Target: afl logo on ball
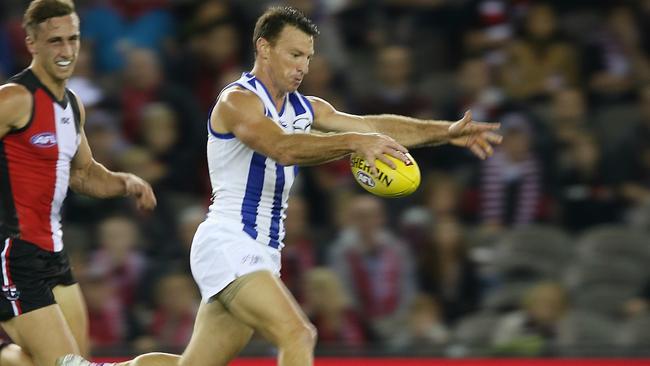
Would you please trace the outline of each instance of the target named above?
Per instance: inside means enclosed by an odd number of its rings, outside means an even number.
[[[369,175],[362,171],[357,171],[357,177],[358,181],[370,187],[374,187],[375,186],[375,182],[373,178]]]
[[[31,144],[41,148],[46,148],[51,147],[57,144],[56,137],[55,133],[49,132],[45,132],[32,136],[30,140]]]

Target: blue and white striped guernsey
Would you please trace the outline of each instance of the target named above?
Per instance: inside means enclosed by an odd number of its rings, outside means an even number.
[[[296,166],[284,166],[272,159],[253,150],[237,139],[232,133],[220,134],[211,129],[208,118],[208,132],[207,155],[210,178],[212,186],[212,203],[209,209],[208,220],[213,220],[235,226],[260,243],[279,249],[283,247],[285,213],[289,192],[298,170]],[[265,114],[287,133],[305,133],[310,131],[314,116],[310,102],[298,92],[288,94],[280,111],[277,110],[265,86],[254,75],[244,72],[241,78],[225,87],[224,90],[236,86],[250,90],[260,98],[265,108]]]

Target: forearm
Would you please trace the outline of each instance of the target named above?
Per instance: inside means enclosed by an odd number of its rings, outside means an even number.
[[[422,120],[403,116],[387,114],[377,115],[364,116],[363,119],[374,131],[391,137],[401,144],[409,148],[436,145],[448,142],[449,138],[448,130],[451,122],[446,121]]]
[[[119,173],[110,171],[101,164],[93,160],[88,166],[81,169],[71,170],[70,187],[74,192],[97,198],[106,198],[126,196],[126,173]]]
[[[338,159],[353,152],[353,139],[354,133],[318,134],[311,133],[307,134],[296,134],[286,135],[276,144],[274,149],[277,153],[274,159],[285,165],[315,165]]]

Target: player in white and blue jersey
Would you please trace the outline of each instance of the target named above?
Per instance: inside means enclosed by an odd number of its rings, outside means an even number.
[[[209,118],[207,151],[213,198],[207,219],[200,225],[193,240],[190,259],[192,272],[203,296],[191,340],[180,361],[180,366],[201,365],[216,366],[227,365],[249,341],[256,330],[278,347],[278,366],[313,366],[313,350],[316,339],[315,330],[279,278],[280,256],[284,234],[283,220],[288,196],[298,165],[314,165],[340,158],[352,153],[361,154],[371,165],[377,159],[395,167],[385,154],[405,160],[406,147],[426,146],[448,142],[470,148],[479,157],[484,158],[492,154],[492,144],[499,143],[502,138],[492,132],[499,125],[473,122],[469,113],[457,122],[425,121],[397,115],[357,116],[336,111],[329,103],[319,98],[302,96],[297,90],[308,69],[309,61],[313,53],[313,38],[318,32],[314,24],[296,9],[286,7],[268,9],[257,21],[253,39],[256,53],[254,68],[221,92]],[[84,359],[70,356],[61,362],[63,366],[90,365]],[[312,129],[329,134],[312,133]],[[136,361],[131,365],[145,365]]]

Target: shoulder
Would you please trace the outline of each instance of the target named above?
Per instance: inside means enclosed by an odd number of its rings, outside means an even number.
[[[264,106],[260,98],[256,94],[251,91],[241,87],[234,86],[234,87],[229,88],[222,93],[214,107],[215,111],[226,112],[251,113],[264,112]]]
[[[12,83],[11,83],[0,86],[0,124],[8,125],[13,128],[19,128],[28,122],[28,118],[31,114],[33,103],[33,97],[31,92],[23,85]]]
[[[9,83],[0,86],[0,102],[5,103],[24,103],[31,104],[32,99],[32,95],[30,91],[24,86],[20,84],[13,83]]]

